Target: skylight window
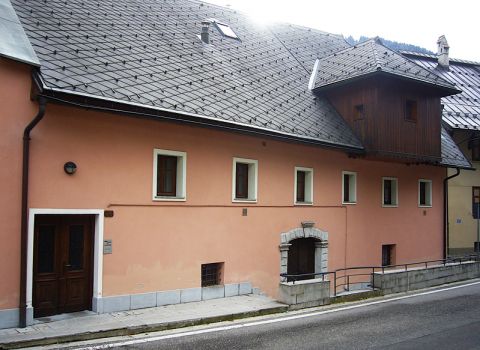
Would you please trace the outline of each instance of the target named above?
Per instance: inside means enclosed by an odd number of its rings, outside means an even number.
[[[227,37],[233,38],[236,39],[240,39],[230,27],[229,25],[217,22],[215,22],[215,24],[220,32],[221,32],[221,34]]]

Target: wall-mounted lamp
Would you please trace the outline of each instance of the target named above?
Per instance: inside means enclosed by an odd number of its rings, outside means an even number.
[[[77,169],[77,165],[73,162],[69,161],[64,164],[64,169],[65,173],[69,175],[73,175],[76,171]]]

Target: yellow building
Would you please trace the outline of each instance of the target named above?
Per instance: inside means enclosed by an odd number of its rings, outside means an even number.
[[[480,193],[480,159],[473,157],[478,151],[478,143],[470,140],[480,136],[479,132],[474,132],[467,130],[453,130],[453,137],[458,146],[460,147],[465,155],[471,162],[474,168],[479,170],[470,171],[468,170],[461,170],[459,175],[448,180],[448,232],[449,242],[448,246],[450,255],[460,255],[474,253],[474,242],[479,241],[480,229],[480,215],[479,217],[480,206],[473,203],[479,203]],[[455,169],[448,169],[448,176],[456,175]]]

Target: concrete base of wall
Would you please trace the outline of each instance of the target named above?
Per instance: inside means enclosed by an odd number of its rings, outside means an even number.
[[[7,328],[11,328],[18,327],[19,323],[19,310],[20,309],[16,308],[14,309],[10,309],[0,310],[0,329]]]
[[[456,257],[462,257],[470,254],[474,254],[475,252],[474,253],[473,241],[471,247],[449,248],[448,253],[449,256]]]
[[[314,279],[312,280],[307,280],[294,282],[281,282],[279,286],[279,301],[288,305],[290,309],[297,309],[325,305],[330,303],[330,282],[319,279]]]
[[[230,284],[209,287],[181,289],[129,295],[114,296],[99,298],[94,297],[92,301],[92,311],[100,314],[105,313],[124,311],[183,303],[242,295],[252,294],[254,291],[250,282],[244,282],[240,283]],[[5,328],[14,328],[19,326],[19,308],[13,309],[0,310],[0,329]],[[34,324],[33,312],[33,308],[27,308],[27,326]]]
[[[480,262],[469,262],[460,264],[450,264],[432,267],[425,269],[420,269],[405,271],[390,271],[383,273],[374,273],[374,287],[382,290],[383,294],[387,294],[403,292],[411,290],[421,289],[454,282],[480,277]]]
[[[137,294],[105,297],[101,298],[94,298],[93,303],[93,311],[100,313],[106,313],[124,311],[144,308],[161,306],[207,300],[232,296],[251,294],[253,289],[250,282],[242,282],[244,283],[229,284],[216,286],[192,288]]]

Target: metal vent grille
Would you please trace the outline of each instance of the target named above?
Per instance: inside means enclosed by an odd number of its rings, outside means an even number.
[[[201,267],[201,283],[202,287],[217,285],[221,284],[221,274],[223,263],[210,263],[208,264],[202,264]]]

